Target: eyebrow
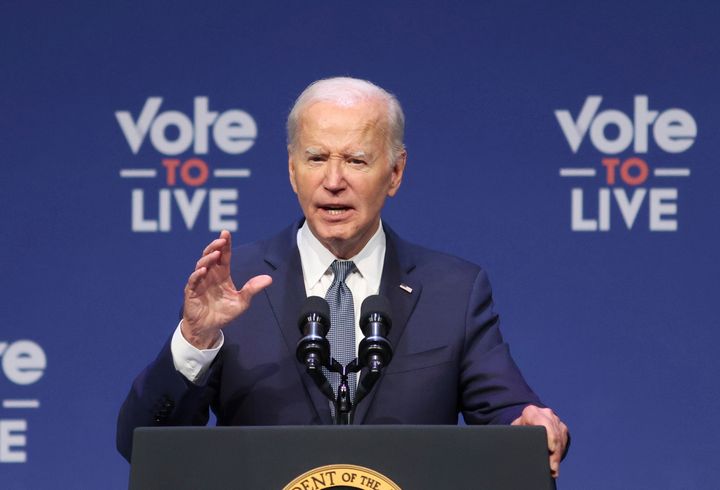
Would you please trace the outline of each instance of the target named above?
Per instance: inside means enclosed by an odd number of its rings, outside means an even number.
[[[326,155],[324,154],[328,153],[320,148],[316,147],[307,147],[305,150],[305,154],[312,156]],[[345,155],[343,156],[348,156],[354,158],[360,158],[364,159],[368,157],[368,154],[363,150],[359,150]]]
[[[310,155],[312,156],[316,156],[321,155],[325,153],[323,150],[317,147],[308,147],[305,149],[305,153]]]

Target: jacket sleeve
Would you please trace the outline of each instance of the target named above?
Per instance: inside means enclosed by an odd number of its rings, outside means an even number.
[[[524,407],[530,404],[543,406],[537,396],[527,384],[510,354],[509,347],[504,341],[500,332],[498,315],[494,312],[491,287],[486,273],[480,269],[474,283],[468,300],[465,321],[465,341],[460,369],[460,409],[467,424],[509,424],[520,415]]]
[[[133,432],[136,427],[205,425],[209,417],[209,406],[216,393],[217,377],[221,367],[220,353],[211,366],[204,384],[198,385],[192,383],[176,370],[173,363],[169,340],[154,361],[142,371],[134,381],[118,415],[116,441],[118,451],[129,461],[131,460]]]

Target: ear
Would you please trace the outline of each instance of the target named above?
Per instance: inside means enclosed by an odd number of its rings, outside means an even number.
[[[293,154],[290,146],[288,146],[288,163],[289,179],[294,192],[297,194],[298,192],[296,178],[295,165],[293,159]]]
[[[395,165],[392,169],[390,184],[387,195],[392,198],[397,192],[401,184],[407,158],[407,152],[403,150],[396,160]]]

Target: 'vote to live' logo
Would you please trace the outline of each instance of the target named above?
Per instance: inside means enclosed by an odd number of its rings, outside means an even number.
[[[237,231],[237,206],[238,192],[236,188],[208,187],[208,182],[250,177],[250,170],[246,168],[212,168],[201,155],[207,155],[211,144],[225,154],[238,155],[248,151],[253,145],[257,136],[257,126],[251,115],[242,110],[232,109],[220,113],[210,110],[208,97],[199,96],[194,98],[192,118],[179,111],[173,110],[160,111],[163,99],[159,97],[149,97],[138,115],[134,116],[128,111],[116,111],[115,117],[133,154],[137,156],[146,141],[161,155],[172,157],[191,152],[190,157],[178,158],[160,158],[160,164],[136,166],[120,170],[121,178],[152,182],[160,177],[163,187],[134,187],[131,192],[131,229],[135,232],[170,232],[173,226],[173,215],[179,214],[183,221],[175,219],[175,223],[191,231],[203,209],[207,212],[208,230],[215,232],[225,229]]]
[[[27,397],[28,392],[24,388],[31,387],[43,377],[47,364],[46,354],[40,345],[31,340],[25,339],[10,341],[0,339],[0,407],[0,464],[7,463],[26,463],[28,459],[28,428],[30,415],[27,410],[40,409],[40,400],[33,397]]]
[[[599,111],[603,98],[599,96],[588,96],[575,119],[568,110],[555,110],[555,116],[572,152],[576,155],[583,142],[589,139],[594,148],[604,155],[596,165],[564,167],[560,169],[560,176],[585,180],[601,178],[602,185],[597,191],[597,196],[586,195],[587,187],[574,187],[571,191],[571,230],[576,231],[609,231],[613,222],[630,230],[639,226],[646,226],[651,231],[678,231],[678,189],[667,185],[668,178],[683,178],[691,176],[688,166],[651,166],[643,155],[648,153],[651,141],[660,150],[668,154],[681,154],[693,146],[697,133],[697,126],[693,116],[683,109],[671,108],[662,111],[650,110],[647,95],[635,95],[632,119],[622,111],[611,109]],[[643,207],[647,213],[647,223],[641,225],[636,221]],[[622,219],[610,220],[618,211]],[[627,156],[619,156],[626,151],[632,152]]]

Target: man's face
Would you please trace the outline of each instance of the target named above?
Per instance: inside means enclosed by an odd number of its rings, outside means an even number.
[[[388,160],[386,112],[382,103],[375,101],[364,101],[351,106],[341,106],[328,102],[316,102],[301,112],[295,144],[289,148],[289,174],[291,183],[311,230],[321,243],[339,258],[349,258],[357,254],[377,230],[381,212],[386,196],[394,196],[400,185],[405,165],[405,153],[399,156],[393,168]]]

